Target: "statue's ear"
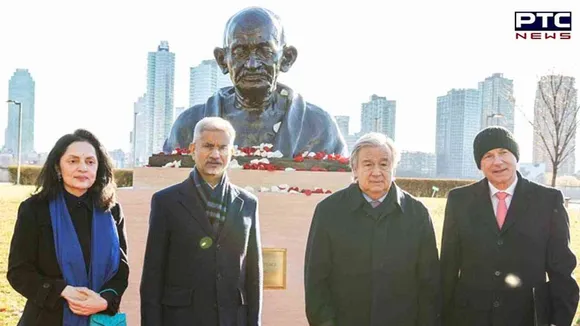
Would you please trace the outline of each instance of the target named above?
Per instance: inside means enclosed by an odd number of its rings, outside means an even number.
[[[228,69],[227,64],[225,59],[226,51],[224,48],[216,47],[214,50],[214,55],[215,59],[221,70],[223,74],[227,74],[228,73]]]
[[[286,46],[283,51],[283,55],[281,59],[280,71],[284,72],[288,72],[292,65],[293,65],[297,58],[297,49],[293,46]]]

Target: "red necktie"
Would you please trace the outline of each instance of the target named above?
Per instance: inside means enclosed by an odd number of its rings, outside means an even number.
[[[496,217],[499,228],[501,229],[505,221],[505,220],[507,213],[507,205],[505,200],[509,194],[505,192],[498,192],[495,194],[499,201],[498,203]]]

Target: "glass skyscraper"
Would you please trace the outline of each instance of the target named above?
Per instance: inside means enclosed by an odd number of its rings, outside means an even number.
[[[27,69],[17,69],[9,81],[9,90],[8,99],[15,101],[20,102],[22,106],[22,138],[21,143],[23,156],[34,151],[34,137],[35,115],[35,82]],[[8,103],[8,123],[5,132],[5,150],[17,156],[18,145],[19,112],[17,104]]]

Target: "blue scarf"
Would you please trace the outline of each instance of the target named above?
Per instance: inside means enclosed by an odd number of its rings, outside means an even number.
[[[102,286],[116,274],[119,266],[120,254],[120,243],[114,219],[110,211],[104,211],[94,205],[92,222],[91,239],[91,259],[88,276],[81,247],[64,198],[64,194],[61,191],[55,200],[50,201],[49,206],[57,259],[66,284],[75,287],[86,287],[96,292],[100,291]],[[89,326],[89,316],[80,316],[73,313],[65,301],[63,319],[63,326]]]

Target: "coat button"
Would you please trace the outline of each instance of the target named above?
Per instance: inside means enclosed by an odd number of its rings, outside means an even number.
[[[500,246],[502,246],[504,242],[502,241],[504,240],[500,239],[497,241],[497,245]]]
[[[50,283],[44,283],[43,286],[43,288],[47,289],[50,288]]]
[[[493,307],[498,308],[500,306],[500,302],[498,301],[494,301],[493,306]]]
[[[501,274],[501,272],[499,271],[495,271],[494,275],[496,276],[500,276]]]
[[[217,280],[221,280],[222,278],[222,277],[221,273],[218,273],[217,276]]]

